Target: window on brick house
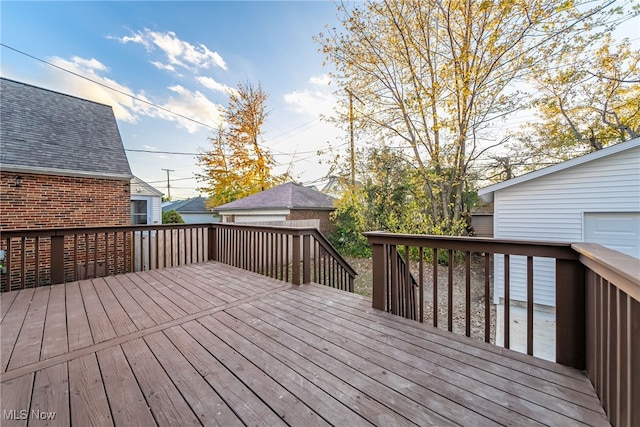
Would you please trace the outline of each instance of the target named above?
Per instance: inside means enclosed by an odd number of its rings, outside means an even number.
[[[147,200],[131,200],[131,221],[132,225],[136,225],[147,224]]]

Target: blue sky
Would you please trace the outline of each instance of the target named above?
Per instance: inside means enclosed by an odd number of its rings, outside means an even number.
[[[162,152],[194,153],[207,146],[212,127],[218,125],[218,106],[228,106],[228,90],[241,82],[260,83],[269,96],[267,104],[270,114],[264,127],[263,145],[271,149],[277,163],[276,173],[290,172],[297,181],[321,186],[328,169],[327,162],[320,164],[317,152],[332,146],[344,150],[348,134],[319,119],[321,114],[330,115],[335,102],[327,76],[330,69],[323,67],[323,56],[312,39],[328,25],[337,28],[336,5],[327,1],[226,1],[166,2],[133,1],[127,2],[56,2],[0,1],[1,43],[40,59],[210,126],[202,126],[86,80],[4,47],[0,48],[0,74],[4,77],[96,101],[113,106],[133,174],[166,192],[166,169],[171,169],[172,197],[178,199],[198,195],[194,174],[199,171],[194,155],[167,154]],[[640,41],[640,17],[625,23],[617,32],[618,38],[631,37],[636,47]],[[536,119],[531,111],[524,111],[513,115],[497,132]]]
[[[265,2],[16,2],[1,1],[0,6],[2,43],[20,51],[210,126],[216,126],[219,118],[217,106],[227,107],[229,88],[235,88],[239,82],[259,83],[269,95],[267,105],[270,115],[264,128],[263,144],[272,149],[280,172],[290,169],[297,180],[307,183],[322,179],[327,167],[318,163],[317,150],[343,143],[344,133],[321,121],[318,115],[330,113],[334,101],[326,75],[330,70],[322,66],[323,57],[311,37],[323,31],[325,24],[336,25],[336,7],[329,1]],[[166,193],[166,169],[172,169],[172,197],[176,199],[197,195],[194,175],[198,170],[193,156],[157,153],[153,151],[193,153],[207,146],[211,129],[173,115],[9,49],[1,47],[1,76],[107,104],[113,106],[126,150],[145,150],[150,152],[126,151],[133,173]]]

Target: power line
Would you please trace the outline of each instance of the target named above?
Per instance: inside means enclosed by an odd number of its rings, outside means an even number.
[[[217,126],[211,125],[173,111],[167,108],[158,105],[129,93],[113,87],[106,84],[47,61],[8,45],[0,42],[0,46],[4,47],[18,53],[37,61],[45,64],[108,89],[137,101],[148,105],[168,113],[189,121],[210,129],[215,130],[219,128]],[[155,152],[160,154],[183,155],[199,155],[199,153],[160,152],[160,151],[127,149],[126,151],[139,152]],[[285,136],[289,133],[313,123],[318,119],[314,119],[310,121],[297,126],[271,139],[272,140]],[[316,123],[289,136],[294,136],[315,126]],[[291,155],[291,154],[278,151],[271,148],[272,151],[285,155]]]
[[[202,122],[192,118],[173,111],[131,94],[110,86],[104,83],[95,80],[47,61],[34,56],[0,42],[0,46],[7,48],[37,61],[41,62],[58,69],[111,90],[158,109],[167,112],[176,116],[200,125],[212,129],[216,129],[216,127]]]
[[[201,155],[201,153],[181,152],[177,152],[161,151],[153,150],[133,149],[125,149],[125,151],[133,152],[148,153],[162,154],[173,155],[182,155],[197,156]]]

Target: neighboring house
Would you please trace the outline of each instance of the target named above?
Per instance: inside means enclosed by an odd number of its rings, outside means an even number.
[[[220,214],[222,222],[250,223],[263,222],[274,222],[310,220],[315,220],[321,233],[327,234],[331,230],[330,214],[334,209],[334,198],[296,183],[286,183],[215,208],[213,211]]]
[[[213,223],[220,222],[220,218],[215,216],[212,211],[206,207],[206,199],[203,197],[194,197],[182,201],[168,202],[163,204],[162,209],[163,212],[168,212],[174,210],[180,214],[186,224],[190,224]]]
[[[321,191],[322,193],[326,194],[335,198],[340,198],[344,193],[348,187],[344,178],[339,178],[335,176],[331,176],[328,181],[324,186]]]
[[[130,225],[130,181],[132,176],[112,107],[0,77],[0,226],[2,230],[31,228]]]
[[[131,181],[131,225],[152,224],[162,224],[162,211],[161,206],[163,193],[140,179],[134,176]]]
[[[494,204],[494,237],[503,239],[552,241],[561,242],[594,242],[624,253],[640,258],[640,137],[479,190],[480,199]],[[550,259],[534,258],[534,303],[550,306],[555,306],[555,289],[552,284],[555,273],[554,263]],[[524,301],[526,294],[526,271],[525,260],[521,257],[512,257],[511,268],[511,299]],[[503,294],[503,259],[497,255],[495,262],[495,303]]]

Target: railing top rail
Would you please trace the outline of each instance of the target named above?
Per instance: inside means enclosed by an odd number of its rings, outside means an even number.
[[[576,243],[571,246],[579,255],[580,262],[617,287],[635,300],[640,302],[640,259],[610,249],[597,244],[589,243]]]
[[[304,226],[303,227],[270,225],[257,225],[249,223],[244,224],[242,223],[212,223],[211,226],[215,228],[245,229],[264,232],[270,232],[294,235],[306,235],[311,234],[318,229],[314,227]]]
[[[565,243],[528,240],[514,240],[489,238],[431,235],[405,234],[390,233],[382,231],[373,231],[363,233],[367,238],[370,244],[380,244],[403,245],[475,252],[544,257],[569,260],[578,260],[578,254],[571,247],[571,243]]]
[[[199,228],[209,227],[212,224],[206,223],[199,224],[163,224],[141,225],[110,226],[92,227],[74,227],[52,228],[15,229],[9,230],[0,230],[2,237],[34,237],[38,236],[42,237],[59,236],[79,234],[86,234],[110,232],[120,232],[145,230],[166,229]]]

